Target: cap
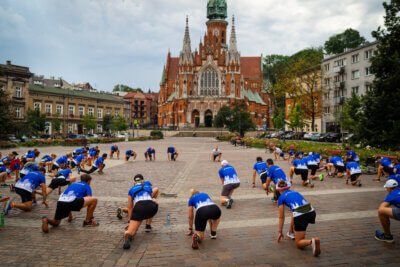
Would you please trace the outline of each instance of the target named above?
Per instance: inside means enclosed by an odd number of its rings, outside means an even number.
[[[310,157],[312,154],[313,156],[313,152],[309,152]]]
[[[16,156],[19,155],[16,151],[13,151],[12,154]]]
[[[229,164],[230,163],[226,160],[224,160],[221,162],[221,166]]]
[[[144,179],[143,175],[139,174],[137,174],[134,178],[134,182],[137,183],[142,182]]]
[[[397,181],[392,179],[389,179],[384,186],[384,188],[394,188],[399,186]]]

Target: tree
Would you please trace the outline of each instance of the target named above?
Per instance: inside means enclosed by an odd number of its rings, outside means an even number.
[[[222,107],[221,107],[218,113],[215,117],[213,121],[213,123],[214,127],[220,128],[227,127],[230,121],[231,111],[229,107],[228,106],[224,106]]]
[[[5,91],[1,90],[0,91],[0,140],[4,140],[7,139],[7,135],[14,132],[14,124],[15,126],[14,119],[14,115],[12,112],[10,102],[8,95]]]
[[[400,11],[400,0],[393,0],[389,3],[385,2],[383,3],[386,13],[384,20],[384,28],[379,28],[375,31],[371,33],[379,43],[372,59],[371,71],[375,76],[371,91],[367,93],[363,100],[362,106],[363,114],[359,130],[357,134],[365,144],[386,149],[400,149],[400,106],[399,104],[400,98],[400,21],[398,15]]]
[[[285,108],[281,107],[277,109],[276,108],[272,121],[275,129],[281,129],[283,128],[285,124],[284,113],[284,109]]]
[[[331,36],[325,43],[324,47],[327,54],[336,54],[343,53],[346,48],[356,48],[366,43],[366,39],[360,35],[360,33],[356,30],[349,28],[342,33]]]
[[[126,131],[128,129],[128,125],[127,125],[125,120],[120,114],[118,117],[114,118],[111,125],[111,129],[115,131]]]
[[[352,97],[347,100],[344,106],[342,114],[340,114],[339,119],[340,124],[343,130],[346,130],[350,132],[355,132],[359,129],[360,123],[361,118],[362,120],[362,106],[361,97],[356,94],[353,91]]]
[[[92,115],[87,114],[87,115],[84,116],[83,119],[82,123],[83,127],[87,129],[87,131],[94,130],[96,128],[97,124],[96,120],[95,122],[95,117]]]
[[[108,114],[103,117],[102,125],[105,132],[109,132],[107,131],[111,130],[112,126],[113,118],[112,116]]]
[[[221,108],[213,122],[214,126],[219,127],[227,127],[230,132],[238,132],[240,136],[244,136],[245,132],[252,128],[255,128],[255,124],[253,122],[251,115],[247,110],[246,104],[242,102],[233,104],[233,109],[228,109],[230,108],[225,106]]]
[[[119,92],[117,91],[124,92],[140,92],[144,93],[143,92],[141,88],[133,88],[126,85],[121,84],[117,84],[115,87],[114,85],[113,92]]]
[[[57,133],[59,133],[61,129],[61,122],[59,118],[59,114],[57,112],[51,122],[53,130]]]
[[[299,103],[295,105],[293,109],[289,115],[289,127],[295,131],[298,132],[298,131],[303,129],[306,125],[306,124],[304,121],[304,112],[302,109],[301,103],[300,105]]]
[[[39,110],[38,109],[32,110],[29,109],[26,116],[25,123],[28,134],[29,133],[32,135],[37,135],[45,130],[46,116],[45,114],[41,114]]]

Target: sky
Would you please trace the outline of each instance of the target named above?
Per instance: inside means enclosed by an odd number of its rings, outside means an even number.
[[[189,21],[192,50],[198,48],[199,43],[206,30],[206,0],[13,0],[0,0],[0,63],[4,65],[6,60],[11,60],[13,64],[29,67],[32,72],[38,75],[61,77],[70,83],[90,82],[92,86],[102,91],[111,91],[115,84],[124,84],[146,90],[159,91],[159,84],[168,51],[177,58],[182,47],[185,27],[186,16],[189,16]],[[228,8],[229,33],[232,15],[234,15],[239,50],[242,56],[256,56],[272,54],[281,54],[290,55],[304,48],[322,46],[329,37],[350,28],[357,29],[367,40],[372,41],[371,31],[383,24],[384,11],[381,0],[249,0],[227,0]]]

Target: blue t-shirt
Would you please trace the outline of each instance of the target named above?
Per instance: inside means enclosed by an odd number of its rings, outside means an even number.
[[[343,166],[344,168],[344,163],[342,158],[340,157],[332,157],[329,161],[329,163],[331,163],[338,166]]]
[[[295,152],[294,150],[291,150],[289,153],[290,156],[294,156]]]
[[[254,168],[253,166],[253,170],[256,170],[258,174],[259,174],[268,169],[266,162],[261,162],[263,161],[255,163]]]
[[[15,187],[18,188],[23,189],[30,192],[34,191],[35,189],[43,183],[45,184],[46,182],[45,177],[42,173],[35,171],[33,171],[26,175],[15,184]]]
[[[95,162],[93,166],[97,168],[99,168],[100,164],[104,164],[104,158],[103,157],[99,157]]]
[[[395,207],[400,208],[400,188],[398,188],[387,195],[386,199],[383,201],[390,203],[392,205],[397,206]]]
[[[351,150],[352,151],[350,151],[347,153],[346,154],[347,157],[354,161],[359,161],[359,157],[358,156],[355,152]]]
[[[126,152],[126,156],[133,156],[133,150],[129,150],[127,151]]]
[[[296,217],[301,215],[305,213],[294,212],[296,211],[293,211],[302,206],[306,204],[309,204],[303,196],[299,193],[294,191],[288,190],[283,193],[280,196],[278,200],[278,206],[285,205],[290,208],[293,213],[293,217]],[[313,210],[312,206],[309,212],[313,211]]]
[[[61,170],[57,172],[56,177],[58,178],[62,178],[64,177],[65,179],[69,179],[69,175],[73,172],[69,169],[63,169],[65,170]]]
[[[91,147],[89,150],[89,154],[90,153],[97,150],[95,148],[95,147]]]
[[[86,149],[77,149],[73,152],[77,154],[82,154],[85,150]]]
[[[80,164],[82,161],[83,160],[85,159],[85,156],[81,154],[82,155],[77,156],[74,160],[76,164]]]
[[[53,161],[53,158],[51,156],[47,155],[46,155],[42,157],[42,161],[45,162],[49,162]]]
[[[152,185],[150,182],[146,181],[141,185],[134,185],[129,191],[128,195],[131,196],[135,204],[140,201],[152,200]]]
[[[307,167],[307,163],[302,159],[297,159],[293,161],[293,167],[294,165],[296,169],[308,169]]]
[[[239,179],[235,170],[232,166],[228,165],[226,165],[219,170],[219,175],[221,179],[224,179],[224,185],[240,183]]]
[[[280,180],[285,180],[290,186],[290,183],[287,178],[285,174],[281,168],[275,165],[270,166],[268,169],[267,177],[272,179],[271,180],[277,185],[278,184]]]
[[[167,153],[172,154],[176,153],[176,151],[174,147],[168,147]]]
[[[87,183],[83,182],[77,182],[72,184],[63,192],[58,201],[63,202],[72,202],[77,198],[83,198],[87,196],[92,196],[92,193],[91,188]]]
[[[318,165],[318,163],[315,159],[314,156],[311,155],[303,159],[306,163],[309,166],[313,166]]]
[[[68,162],[67,158],[64,154],[64,156],[62,156],[56,160],[56,163],[59,165],[63,164],[67,164]]]
[[[0,173],[6,172],[7,171],[5,167],[4,166],[0,166]]]
[[[118,151],[118,146],[117,145],[113,145],[111,148],[111,151],[115,152]]]
[[[195,207],[195,209],[198,209],[202,207],[213,205],[215,205],[215,204],[209,196],[205,193],[199,193],[194,195],[189,199],[188,206],[191,207]]]
[[[390,175],[388,178],[389,181],[391,179],[397,181],[400,186],[400,175],[398,174],[393,174],[395,175]]]
[[[155,149],[151,148],[148,148],[146,151],[149,155],[154,154],[155,154]]]
[[[95,151],[91,151],[89,154],[90,157],[95,157],[97,153],[97,151],[93,150]]]
[[[362,172],[360,167],[358,163],[354,161],[350,162],[346,165],[346,170],[350,170],[350,175],[357,174],[361,174]]]
[[[393,165],[391,159],[390,159],[386,157],[382,158],[382,159],[379,164],[382,166],[386,167],[393,168]]]
[[[25,157],[25,158],[29,159],[33,159],[31,158],[35,159],[36,157],[34,153],[32,152],[33,153],[28,153]]]
[[[316,153],[312,153],[314,154],[312,155],[317,162],[319,163],[321,161],[322,157],[321,158],[320,154]]]
[[[40,169],[40,167],[36,165],[30,165],[25,167],[21,170],[21,174],[25,174],[25,175],[33,171],[39,171]]]
[[[394,169],[396,169],[396,174],[400,174],[400,164],[398,164],[394,166]]]
[[[3,162],[7,160],[9,163],[11,161],[10,157],[7,156],[1,159],[2,163]]]

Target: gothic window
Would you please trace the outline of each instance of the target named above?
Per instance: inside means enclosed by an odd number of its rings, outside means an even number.
[[[201,86],[200,90],[200,94],[203,95],[218,95],[219,93],[219,80],[217,72],[213,69],[211,68],[207,68],[203,73],[201,77],[200,86]]]

